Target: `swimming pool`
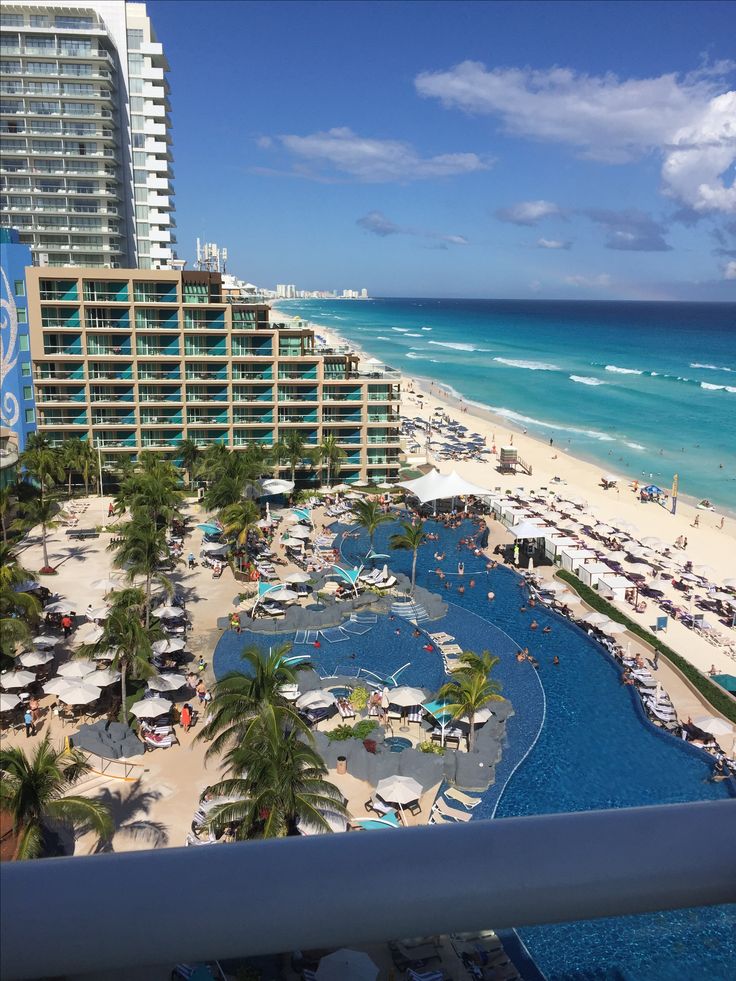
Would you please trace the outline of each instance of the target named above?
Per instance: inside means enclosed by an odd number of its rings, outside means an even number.
[[[473,530],[469,523],[454,532],[436,526],[440,541],[426,543],[419,552],[418,583],[441,594],[449,604],[446,617],[427,626],[455,635],[466,649],[489,649],[502,659],[495,673],[517,712],[507,723],[508,744],[496,771],[496,780],[472,815],[476,819],[724,798],[730,794],[727,784],[709,784],[710,764],[700,753],[646,723],[632,689],[621,685],[616,664],[580,629],[542,607],[522,612],[525,595],[518,576],[504,567],[486,572],[485,561],[457,548],[458,541]],[[525,929],[518,932],[542,971],[551,979],[592,978],[668,981],[673,977],[725,981],[736,976],[736,907],[715,907]],[[440,686],[444,677],[439,657],[423,650],[425,638],[414,638],[404,621],[380,617],[368,633],[341,643],[294,647],[295,653],[309,653],[323,674],[384,677],[396,674],[398,682],[431,689]],[[217,646],[213,662],[217,676],[236,667],[244,643],[277,644],[288,638],[283,635],[225,633]],[[367,552],[367,538],[345,540],[344,556],[352,565]],[[527,663],[518,664],[514,656],[517,647],[528,647],[541,663],[538,673]],[[391,553],[391,568],[409,574],[412,553]],[[376,552],[390,552],[386,542],[396,528],[384,524],[376,534]],[[435,576],[434,551],[445,552],[445,582]],[[457,560],[465,562],[465,593],[458,593]],[[492,603],[486,599],[489,588],[497,597]]]

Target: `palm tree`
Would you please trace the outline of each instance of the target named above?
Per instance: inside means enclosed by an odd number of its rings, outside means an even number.
[[[88,440],[79,440],[79,444],[77,454],[77,466],[82,475],[83,480],[85,487],[85,495],[89,497],[89,489],[92,475],[97,467],[98,463],[98,458],[94,448]]]
[[[208,820],[211,827],[221,828],[232,822],[237,823],[237,838],[275,838],[297,833],[297,823],[304,822],[323,831],[331,831],[327,816],[347,814],[341,792],[324,778],[328,772],[323,761],[312,745],[305,741],[311,737],[299,729],[283,728],[277,725],[255,729],[238,749],[229,755],[228,768],[232,776],[211,787],[213,794],[239,798],[233,802],[213,807]]]
[[[421,521],[418,525],[402,522],[401,526],[404,531],[395,533],[390,538],[390,547],[397,550],[405,550],[412,551],[413,555],[411,574],[411,593],[413,594],[415,589],[416,575],[416,567],[418,550],[425,538],[424,529],[424,525]]]
[[[42,501],[44,499],[46,488],[52,486],[59,480],[63,479],[63,470],[58,451],[46,443],[38,442],[33,444],[21,454],[20,462],[25,471],[39,484]]]
[[[146,516],[156,527],[171,521],[178,513],[183,494],[178,490],[179,477],[175,467],[170,463],[151,456],[143,455],[140,468],[124,481],[116,498],[116,506],[121,512],[129,508],[133,517]]]
[[[368,498],[354,502],[352,508],[357,524],[369,533],[370,552],[373,552],[374,538],[375,533],[379,526],[392,520],[391,516],[383,511],[381,506],[375,498]]]
[[[237,476],[227,474],[211,482],[202,500],[206,508],[211,511],[221,511],[242,501],[243,487],[243,481]]]
[[[50,570],[47,547],[47,535],[49,530],[58,526],[58,521],[54,519],[60,509],[56,503],[41,496],[25,502],[21,507],[21,517],[15,523],[17,527],[27,530],[40,525],[41,529],[43,557],[43,571]]]
[[[200,460],[202,453],[200,446],[197,442],[191,439],[184,439],[179,447],[179,456],[186,471],[189,480],[190,490],[193,488],[196,464]]]
[[[41,856],[44,845],[44,835],[52,825],[64,825],[75,830],[90,826],[101,840],[113,832],[113,823],[109,810],[96,801],[80,796],[68,796],[67,792],[91,769],[81,752],[73,749],[53,749],[48,732],[29,758],[18,746],[0,750],[0,770],[3,776],[0,785],[0,803],[4,811],[11,815],[16,838],[15,859],[32,859]]]
[[[111,611],[103,626],[103,633],[99,641],[90,645],[81,645],[77,652],[77,656],[90,657],[102,651],[114,651],[111,667],[121,673],[121,703],[124,722],[126,718],[127,681],[128,677],[139,680],[150,677],[157,672],[151,664],[152,641],[163,638],[164,633],[158,623],[151,627],[143,625],[143,619],[149,610],[146,594],[140,589],[126,589],[114,594]]]
[[[277,719],[293,728],[304,729],[304,725],[293,705],[281,693],[281,685],[296,682],[296,670],[285,663],[284,658],[291,648],[291,644],[284,644],[270,650],[267,657],[257,645],[245,647],[241,655],[249,673],[231,672],[215,683],[210,709],[211,719],[202,729],[196,738],[211,741],[206,754],[208,758],[213,755],[240,745],[254,726],[262,725],[267,718]]]
[[[6,519],[11,510],[11,505],[13,497],[11,486],[9,485],[0,488],[0,522],[2,529],[2,542],[7,545],[7,532]]]
[[[128,580],[132,582],[138,576],[145,576],[145,624],[147,628],[150,624],[151,585],[155,578],[171,593],[171,583],[159,570],[162,563],[171,559],[171,553],[166,541],[165,530],[158,528],[143,516],[138,516],[121,527],[121,541],[109,544],[107,549],[115,552],[114,566],[126,570]]]
[[[59,450],[59,456],[62,468],[66,472],[67,480],[67,495],[70,500],[72,496],[72,479],[73,473],[81,471],[81,455],[80,450],[81,444],[81,440],[77,438],[63,440]]]
[[[451,679],[440,688],[437,696],[438,700],[448,700],[443,709],[455,719],[467,718],[469,727],[468,742],[468,751],[473,752],[475,740],[475,727],[473,723],[474,714],[494,701],[504,701],[500,694],[501,684],[497,681],[490,678],[486,667],[492,667],[500,661],[485,651],[479,656],[471,652],[465,652],[460,660],[469,666],[454,671]]]
[[[0,650],[10,654],[15,651],[17,645],[28,641],[31,636],[31,626],[36,624],[41,608],[40,601],[31,593],[18,591],[18,587],[35,578],[34,574],[22,567],[16,555],[7,543],[1,543],[0,548]]]
[[[346,456],[344,449],[339,444],[337,438],[334,434],[329,434],[323,438],[322,442],[317,448],[321,461],[327,462],[327,474],[326,485],[330,485],[331,476],[337,471],[341,462]]]
[[[254,527],[260,516],[258,508],[252,501],[242,501],[228,505],[220,513],[220,518],[223,524],[223,530],[226,535],[235,535],[237,544],[243,546],[247,543],[248,533],[250,529]]]

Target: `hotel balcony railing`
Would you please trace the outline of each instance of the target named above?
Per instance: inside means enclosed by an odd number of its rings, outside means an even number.
[[[385,402],[397,400],[401,397],[399,393],[382,393],[368,392],[365,396],[365,400],[373,402]]]
[[[97,426],[135,426],[136,422],[135,414],[131,413],[125,416],[117,415],[106,416],[106,415],[92,413],[92,425]]]
[[[232,399],[233,402],[261,402],[274,403],[273,395],[269,390],[253,392],[241,392],[234,389]]]
[[[290,423],[311,423],[316,424],[318,420],[316,412],[308,413],[302,413],[280,412],[278,418],[279,424]]]
[[[137,348],[137,352],[138,356],[176,357],[180,357],[180,353],[178,345],[174,345],[166,347],[155,347],[147,345],[139,344]]]
[[[77,392],[55,393],[51,394],[41,391],[36,393],[35,400],[37,404],[47,404],[76,402],[83,403],[87,400],[85,391]]]
[[[237,339],[232,339],[232,357],[262,358],[273,358],[273,352],[270,346],[256,347],[242,347],[237,343]]]
[[[115,389],[107,392],[91,392],[89,398],[90,403],[109,402],[134,402],[134,393],[130,390],[124,392]]]
[[[315,368],[307,371],[292,371],[283,369],[279,371],[278,376],[279,380],[304,380],[308,381],[317,379],[317,372]]]
[[[132,366],[126,370],[118,372],[95,369],[90,369],[89,374],[89,380],[121,381],[132,381]]]
[[[85,376],[82,365],[73,369],[57,369],[51,366],[41,365],[35,367],[34,378],[38,380],[83,380]]]
[[[336,393],[332,392],[324,392],[322,397],[325,402],[361,401],[363,397],[362,393],[359,391],[357,392]]]
[[[367,444],[372,445],[378,445],[395,444],[400,442],[400,437],[398,433],[390,435],[383,435],[375,436],[369,435],[366,440]]]
[[[163,392],[139,392],[138,400],[141,402],[154,402],[158,403],[165,402],[176,402],[178,403],[182,401],[181,394],[179,389],[167,390]]]
[[[48,346],[44,345],[44,355],[82,356],[81,344],[76,344],[68,347]]]
[[[197,390],[187,389],[186,394],[186,402],[225,402],[229,401],[228,396],[226,391],[211,392],[206,390]]]
[[[326,424],[348,424],[355,423],[360,424],[362,421],[362,417],[361,413],[337,414],[323,411],[322,416],[322,421]]]
[[[150,413],[147,411],[140,412],[140,423],[142,426],[153,425],[177,425],[181,426],[183,422],[182,411],[171,414],[162,414]]]
[[[236,432],[233,437],[232,445],[237,446],[259,445],[268,446],[272,446],[274,442],[273,433],[260,436],[242,436]]]
[[[220,425],[229,426],[230,422],[228,412],[217,414],[206,414],[200,415],[189,410],[187,414],[187,424],[196,425],[210,425],[215,426]]]
[[[101,346],[90,343],[87,347],[87,353],[89,357],[115,357],[120,356],[131,357],[131,348],[129,344],[124,344],[120,346]]]
[[[293,394],[280,391],[278,394],[278,399],[279,403],[292,403],[296,402],[303,403],[317,403],[319,399],[317,392],[306,394]]]
[[[233,416],[233,424],[238,425],[265,425],[263,424],[273,425],[273,413],[269,412],[260,414],[256,413],[242,413],[235,409]]]
[[[228,367],[224,366],[218,370],[202,370],[194,369],[187,365],[185,375],[186,379],[195,381],[202,380],[228,380]]]
[[[95,436],[95,447],[106,448],[134,448],[137,446],[135,433],[123,438],[119,438],[106,436]]]
[[[151,370],[142,365],[138,365],[138,377],[139,381],[153,380],[172,381],[181,381],[181,373],[178,368],[164,371],[160,370]]]
[[[131,328],[130,322],[128,318],[119,318],[121,319],[95,320],[86,319],[86,330],[97,330],[102,329],[106,330],[130,332]]]
[[[259,371],[239,371],[237,365],[233,365],[232,380],[235,381],[250,380],[259,381],[272,381],[274,376],[270,371],[265,372]]]

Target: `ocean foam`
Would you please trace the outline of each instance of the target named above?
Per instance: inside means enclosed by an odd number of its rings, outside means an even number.
[[[622,374],[626,374],[641,375],[645,373],[642,370],[626,368],[621,367],[614,365],[606,365],[605,370],[610,372]]]
[[[509,359],[495,356],[494,361],[511,367],[535,371],[555,371],[559,370],[557,365],[545,362],[533,361],[529,361],[521,359]]]
[[[644,446],[635,442],[630,442],[626,441],[625,445],[633,449],[638,450],[644,450],[645,448]]]
[[[574,382],[590,386],[598,386],[607,384],[604,381],[596,378],[586,376],[570,375],[569,378]]]
[[[404,333],[408,333],[409,328],[394,327],[390,328],[394,331]]]
[[[438,342],[433,340],[429,340],[428,343],[433,345],[455,350],[467,352],[481,352],[488,351],[491,349],[476,347],[474,344],[447,342]]]
[[[423,331],[430,331],[434,328],[425,326],[420,329]]]
[[[705,363],[690,363],[690,367],[710,370],[714,370],[727,372],[731,373],[735,371],[735,369],[729,367],[716,365]]]
[[[421,337],[421,333],[417,333],[407,332],[406,335],[408,337]]]
[[[706,382],[701,382],[700,387],[705,390],[712,391],[725,391],[733,394],[736,393],[736,387],[732,386],[711,384]]]
[[[376,338],[378,340],[389,341],[393,340],[392,339],[386,336],[384,336],[378,335]]]

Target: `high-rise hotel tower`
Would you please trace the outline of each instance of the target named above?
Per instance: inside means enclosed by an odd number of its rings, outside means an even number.
[[[31,247],[36,265],[164,269],[173,257],[174,236],[171,131],[167,62],[143,3],[110,0],[41,2],[30,0],[22,3],[5,2],[0,10],[0,207],[3,225],[19,228],[22,241]]]

